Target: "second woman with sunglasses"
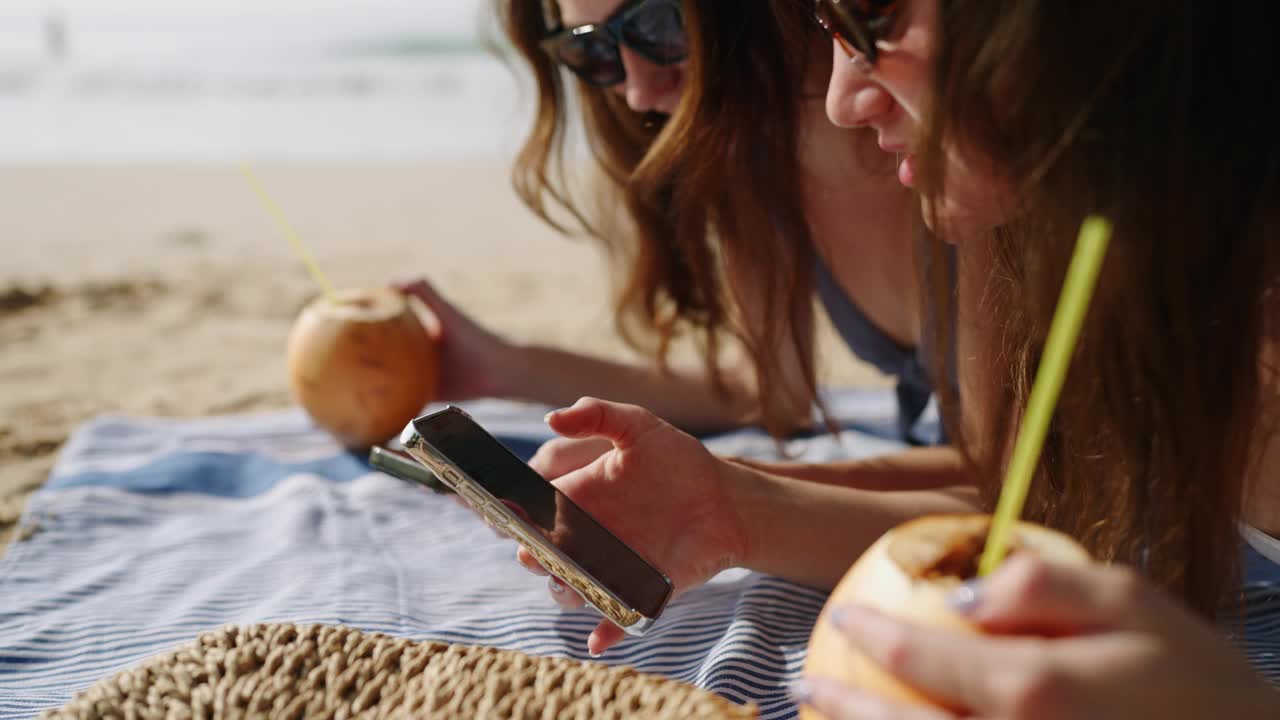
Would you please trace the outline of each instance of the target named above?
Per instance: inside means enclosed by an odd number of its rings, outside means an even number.
[[[1280,718],[1280,668],[1280,324],[1280,144],[1270,126],[1280,18],[1275,4],[1170,2],[903,0],[891,33],[865,33],[866,14],[830,25],[843,54],[831,81],[832,120],[874,127],[883,145],[901,156],[899,180],[919,188],[932,227],[957,247],[960,288],[939,285],[958,307],[964,352],[957,352],[968,414],[958,426],[971,436],[987,502],[997,492],[1012,430],[1020,419],[1081,219],[1096,212],[1112,220],[1115,231],[1023,516],[1073,534],[1106,566],[1062,567],[1023,554],[986,578],[956,589],[949,602],[990,634],[961,633],[917,625],[865,607],[848,606],[830,616],[852,645],[916,690],[950,708],[907,705],[817,676],[797,687],[797,698],[830,718]],[[603,520],[630,529],[662,569],[691,583],[708,577],[707,557],[807,580],[818,563],[848,549],[835,542],[815,552],[834,512],[852,526],[874,525],[877,518],[837,508],[839,500],[781,478],[743,473],[639,408],[586,399],[550,417],[552,427],[571,436],[603,435],[615,443],[609,457],[556,482]],[[657,495],[654,486],[679,495],[678,504],[617,501],[635,486]],[[657,527],[667,513],[692,508],[698,525]],[[848,37],[871,36],[880,56],[867,58]],[[689,543],[717,545],[688,564]],[[1223,144],[1224,137],[1250,138],[1248,144]]]
[[[913,252],[919,212],[868,134],[856,142],[826,120],[822,102],[830,59],[809,3],[733,3],[662,0],[499,0],[498,9],[508,35],[537,80],[536,120],[513,172],[516,189],[533,211],[566,232],[585,233],[603,244],[613,261],[617,325],[627,339],[652,353],[650,365],[621,365],[554,348],[515,345],[480,326],[421,282],[405,286],[434,308],[446,326],[442,386],[447,400],[492,394],[564,405],[585,394],[642,404],[682,428],[701,432],[759,422],[779,436],[811,426],[818,386],[814,355],[815,296],[853,352],[897,379],[902,437],[915,442],[937,441],[937,432],[915,427],[932,393],[922,344],[930,319],[919,301]],[[953,484],[962,467],[948,448],[922,448],[889,462],[818,468],[787,466],[791,474],[838,484],[899,488]],[[577,467],[604,451],[604,444],[555,441],[534,459],[534,467],[552,477]],[[565,153],[570,114],[579,105],[595,164],[587,189]],[[693,338],[703,350],[701,365],[664,367],[667,346],[681,335]],[[720,349],[740,345],[745,361],[722,366]],[[697,23],[699,44],[691,48],[686,23]],[[580,202],[585,193],[599,197],[596,204]],[[861,177],[852,196],[848,180]]]

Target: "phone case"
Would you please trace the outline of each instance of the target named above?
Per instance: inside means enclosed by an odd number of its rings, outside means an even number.
[[[546,570],[562,580],[580,594],[586,602],[631,635],[642,635],[654,623],[654,618],[649,618],[629,606],[585,571],[571,558],[566,555],[468,476],[422,437],[410,422],[399,439],[406,452],[424,464],[446,485],[450,487],[496,528],[509,533],[522,546],[533,555]],[[451,408],[464,413],[461,409]]]
[[[407,459],[394,451],[374,445],[370,450],[369,461],[371,466],[394,477],[422,485],[438,493],[453,494],[453,489],[441,482],[433,472],[415,459]]]

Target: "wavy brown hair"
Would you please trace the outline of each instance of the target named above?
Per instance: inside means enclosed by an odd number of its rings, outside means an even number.
[[[1228,600],[1238,574],[1239,522],[1260,440],[1272,426],[1265,411],[1276,396],[1274,372],[1259,371],[1266,344],[1277,337],[1275,293],[1280,272],[1280,141],[1273,123],[1280,98],[1271,75],[1280,64],[1280,16],[1275,3],[1111,0],[943,0],[934,111],[920,174],[925,196],[939,198],[945,191],[944,149],[967,148],[993,160],[1018,197],[1018,217],[990,238],[991,271],[978,316],[993,319],[976,345],[992,354],[979,366],[1004,368],[989,391],[964,403],[976,402],[977,432],[982,438],[1010,438],[1027,399],[1079,224],[1088,213],[1102,213],[1114,223],[1114,237],[1051,429],[1026,516],[1074,534],[1102,559],[1130,562],[1207,616]],[[1007,446],[978,442],[984,477],[998,479]]]
[[[550,59],[538,46],[554,22],[555,4],[532,0],[498,0],[497,5],[507,36],[533,73],[537,89],[535,121],[512,171],[516,193],[538,215],[564,233],[583,233],[602,243],[613,260],[616,288],[615,325],[631,346],[648,351],[664,364],[673,339],[687,332],[698,341],[712,378],[722,390],[719,351],[727,337],[740,341],[753,367],[761,420],[777,436],[795,429],[794,420],[817,400],[813,356],[813,247],[804,213],[798,149],[802,85],[819,39],[809,4],[798,2],[766,3],[684,2],[684,20],[691,48],[682,100],[672,116],[658,121],[631,111],[616,93],[579,83]],[[592,206],[570,182],[579,168],[565,160],[572,100],[580,106],[592,159],[597,167],[597,206]],[[794,347],[807,380],[807,397],[790,399],[777,390],[781,373],[778,347]],[[745,307],[763,308],[746,321],[741,316]],[[625,209],[623,228],[610,213]]]

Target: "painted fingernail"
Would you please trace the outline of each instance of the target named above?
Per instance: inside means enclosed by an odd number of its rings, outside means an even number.
[[[851,624],[851,610],[846,606],[836,606],[832,611],[830,618],[831,623],[842,630],[846,630],[850,628]]]
[[[812,684],[806,679],[802,678],[793,682],[789,687],[789,694],[793,701],[798,705],[805,705],[809,704],[813,696],[813,689]]]
[[[833,608],[829,621],[843,633],[848,641],[860,646],[868,644],[874,645],[883,635],[887,628],[895,622],[893,618],[873,608],[857,604],[849,604]]]
[[[982,599],[983,581],[979,579],[972,579],[959,586],[950,593],[947,598],[947,603],[950,608],[959,614],[968,615],[974,612],[980,604]]]

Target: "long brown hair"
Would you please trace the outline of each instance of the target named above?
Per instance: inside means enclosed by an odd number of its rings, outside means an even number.
[[[969,149],[992,160],[1018,198],[1018,217],[989,239],[992,262],[980,316],[995,319],[980,342],[993,356],[983,367],[1005,367],[992,393],[975,399],[982,437],[1010,438],[1026,400],[1079,224],[1087,213],[1104,214],[1114,222],[1115,236],[1059,405],[1026,516],[1077,535],[1099,558],[1134,563],[1162,585],[1207,615],[1229,596],[1238,572],[1239,522],[1263,411],[1275,394],[1274,379],[1258,372],[1265,341],[1275,333],[1275,291],[1280,271],[1280,138],[1274,127],[1280,20],[1275,3],[1111,0],[943,0],[933,122],[922,157],[921,188],[935,200],[946,191],[944,151]],[[998,479],[1006,445],[1001,442],[982,446],[983,477]]]
[[[682,100],[671,117],[658,122],[631,111],[615,93],[573,81],[539,48],[555,5],[534,0],[496,0],[506,34],[534,74],[538,95],[534,124],[513,169],[515,191],[533,211],[563,232],[583,233],[604,244],[614,262],[616,287],[615,322],[625,340],[664,361],[674,338],[688,332],[698,341],[711,376],[720,383],[719,350],[728,336],[740,341],[754,368],[761,418],[775,435],[793,430],[784,419],[798,400],[780,394],[778,348],[791,343],[801,360],[809,397],[797,399],[808,407],[816,398],[812,346],[812,244],[804,214],[797,145],[802,83],[809,70],[813,48],[820,46],[810,8],[801,2],[765,3],[684,2],[684,18],[691,48]],[[600,213],[571,186],[577,168],[566,164],[567,132],[574,88],[597,173]],[[742,323],[738,312],[749,303],[764,309],[763,315]],[[626,208],[623,229],[607,212]]]

